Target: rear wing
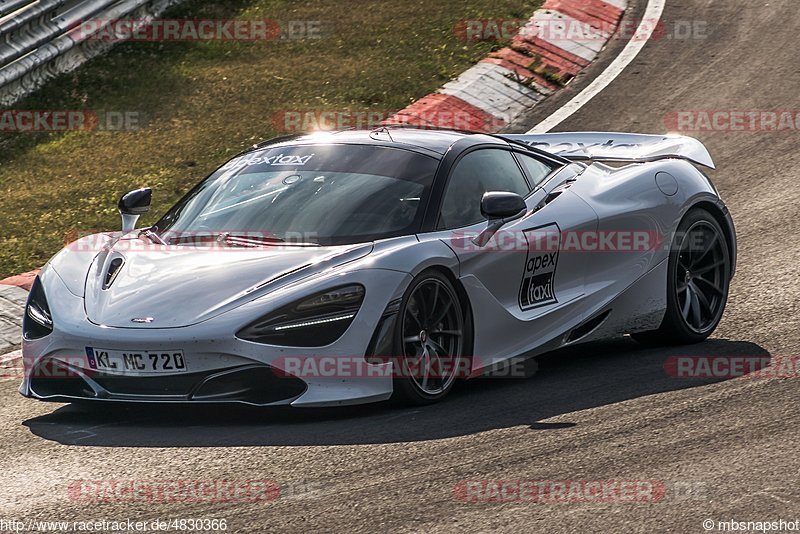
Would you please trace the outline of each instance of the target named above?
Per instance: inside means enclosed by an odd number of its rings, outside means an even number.
[[[699,165],[714,169],[715,165],[708,151],[700,141],[690,137],[674,135],[653,135],[606,132],[577,132],[571,133],[519,134],[504,134],[500,136],[505,139],[522,143],[564,158],[574,160],[591,160],[613,162],[646,162],[672,158],[684,159]]]

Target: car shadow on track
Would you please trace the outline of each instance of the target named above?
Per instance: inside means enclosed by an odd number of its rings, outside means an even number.
[[[164,407],[153,405],[99,410],[67,405],[47,415],[29,419],[23,423],[37,436],[64,444],[85,446],[166,447],[349,445],[431,440],[472,434],[488,430],[526,425],[533,431],[554,430],[572,427],[573,423],[543,421],[555,416],[660,393],[712,384],[727,378],[678,378],[671,370],[677,356],[737,356],[770,359],[769,353],[755,343],[717,339],[691,346],[647,349],[627,338],[615,341],[592,343],[559,351],[540,357],[538,374],[528,379],[482,378],[462,384],[442,402],[431,406],[408,408],[394,407],[384,403],[354,407],[322,409],[219,407]]]

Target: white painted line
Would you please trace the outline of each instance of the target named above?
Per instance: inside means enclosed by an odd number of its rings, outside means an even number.
[[[642,20],[633,37],[620,54],[606,69],[602,74],[591,83],[580,93],[551,115],[526,133],[543,133],[547,132],[571,116],[602,91],[630,64],[649,41],[663,13],[666,0],[649,0]]]

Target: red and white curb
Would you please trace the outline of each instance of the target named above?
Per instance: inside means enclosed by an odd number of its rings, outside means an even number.
[[[594,60],[612,37],[618,26],[627,7],[627,0],[547,0],[518,32],[509,46],[491,54],[434,93],[427,95],[400,111],[386,122],[390,124],[406,124],[491,132],[499,131],[567,83]]]
[[[29,291],[33,282],[41,269],[37,269],[32,271],[13,276],[0,280],[0,287],[5,286],[9,286],[18,287],[23,289]]]

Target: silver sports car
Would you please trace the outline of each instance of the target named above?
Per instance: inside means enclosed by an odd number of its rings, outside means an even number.
[[[365,403],[392,398],[417,405],[441,400],[459,379],[518,371],[516,364],[558,347],[627,334],[644,343],[693,343],[709,337],[723,315],[736,257],[736,238],[730,214],[707,176],[696,166],[714,167],[704,145],[688,137],[608,133],[567,133],[532,135],[494,135],[383,126],[373,131],[324,132],[273,140],[257,145],[226,163],[192,189],[151,227],[135,229],[138,217],[150,208],[151,189],[137,189],[120,198],[123,231],[88,235],[69,245],[47,262],[32,287],[25,312],[23,350],[25,376],[19,392],[28,397],[54,401],[283,404],[301,407]]]

